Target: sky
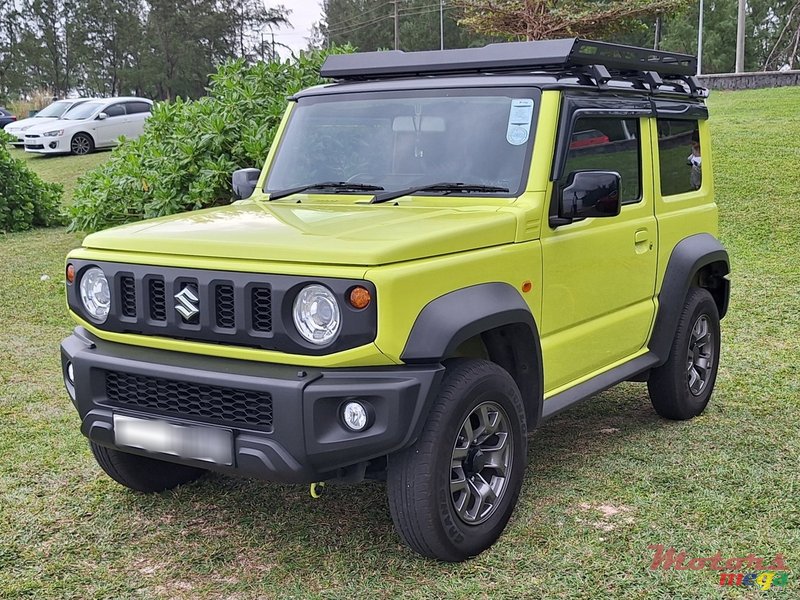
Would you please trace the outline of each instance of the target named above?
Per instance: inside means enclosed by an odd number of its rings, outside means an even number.
[[[321,0],[264,0],[268,8],[275,7],[281,4],[292,11],[288,18],[293,26],[293,30],[286,27],[275,30],[275,40],[290,47],[295,53],[307,47],[307,39],[310,35],[312,25],[321,19],[322,10],[320,5]],[[278,48],[283,56],[287,56],[288,52],[283,49]]]

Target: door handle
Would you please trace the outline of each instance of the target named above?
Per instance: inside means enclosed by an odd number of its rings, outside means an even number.
[[[635,244],[639,244],[647,242],[649,238],[649,234],[647,230],[643,229],[644,230],[637,230],[635,233]]]

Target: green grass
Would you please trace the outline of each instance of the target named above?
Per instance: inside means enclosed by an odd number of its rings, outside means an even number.
[[[172,493],[147,497],[127,492],[102,474],[93,461],[61,383],[57,342],[70,331],[60,279],[64,255],[80,238],[55,229],[0,237],[0,389],[0,598],[271,598],[275,597],[362,598],[757,598],[764,592],[720,588],[710,571],[650,572],[651,544],[666,544],[700,557],[720,551],[727,557],[784,553],[791,571],[789,585],[775,597],[800,598],[800,486],[797,475],[800,458],[800,341],[800,239],[797,167],[800,162],[800,95],[797,88],[769,90],[714,94],[711,100],[717,192],[722,221],[722,237],[732,256],[732,302],[723,326],[724,344],[719,384],[706,414],[690,422],[669,422],[654,416],[642,384],[625,384],[557,418],[535,434],[530,443],[530,465],[519,506],[499,543],[479,558],[456,566],[422,560],[402,546],[392,529],[382,484],[335,488],[313,501],[304,487],[281,486],[215,475]],[[596,506],[623,508],[616,516],[604,517]]]
[[[64,204],[72,204],[73,194],[79,177],[84,173],[107,160],[110,156],[109,151],[98,151],[85,156],[55,155],[42,155],[26,152],[20,149],[11,149],[12,156],[26,161],[29,167],[39,174],[41,178],[48,182],[60,183],[64,189]]]

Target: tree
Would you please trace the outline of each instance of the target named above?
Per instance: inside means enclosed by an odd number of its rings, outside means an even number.
[[[611,35],[623,33],[634,27],[641,28],[641,19],[645,17],[651,18],[660,13],[670,13],[686,5],[689,0],[456,0],[456,4],[463,12],[462,24],[478,33],[532,40],[579,36],[603,39]]]

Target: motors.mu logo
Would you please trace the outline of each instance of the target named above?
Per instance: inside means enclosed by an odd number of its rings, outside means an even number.
[[[649,569],[676,570],[710,570],[718,572],[720,586],[734,586],[757,587],[764,591],[784,587],[788,584],[789,574],[783,554],[778,553],[771,559],[760,558],[751,553],[744,557],[726,559],[719,551],[712,556],[691,558],[686,551],[677,552],[673,546],[665,550],[663,544],[647,546],[655,552]]]

